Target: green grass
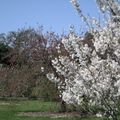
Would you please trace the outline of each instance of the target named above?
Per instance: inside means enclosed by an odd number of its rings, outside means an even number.
[[[57,118],[41,117],[25,117],[17,116],[17,113],[20,112],[35,112],[40,111],[45,112],[49,111],[48,112],[52,111],[56,112],[59,111],[59,107],[60,108],[58,103],[52,102],[42,102],[35,100],[37,101],[5,101],[7,102],[3,101],[0,101],[0,120],[101,120],[97,118],[82,118],[84,119],[76,118]]]

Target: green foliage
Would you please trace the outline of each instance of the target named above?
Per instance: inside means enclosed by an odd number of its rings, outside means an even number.
[[[9,46],[4,44],[4,43],[1,42],[0,45],[0,64],[4,64],[2,65],[8,64],[8,54],[10,47]]]
[[[53,83],[47,79],[45,78],[47,77],[43,77],[43,79],[41,78],[38,86],[33,88],[32,90],[31,97],[32,98],[36,98],[37,99],[38,98],[44,101],[54,101],[58,100],[58,96],[59,96],[57,88],[56,88],[54,83]]]

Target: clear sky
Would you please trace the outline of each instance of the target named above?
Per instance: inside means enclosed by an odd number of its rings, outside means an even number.
[[[43,25],[45,31],[54,31],[58,33],[60,33],[68,31],[70,25],[73,24],[78,31],[79,31],[81,23],[82,24],[80,19],[70,2],[70,0],[0,0],[0,33],[5,33],[9,31],[14,31],[18,29],[19,28],[21,28],[25,27],[26,28],[30,26],[35,28],[39,25]],[[79,0],[79,2],[81,5],[81,7],[86,14],[88,13],[93,17],[98,15],[96,8],[95,0]]]

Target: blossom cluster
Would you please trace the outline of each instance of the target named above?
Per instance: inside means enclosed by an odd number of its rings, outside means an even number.
[[[63,37],[62,42],[65,48],[69,54],[69,56],[59,56],[59,58],[55,58],[52,62],[55,69],[58,74],[64,76],[64,81],[65,85],[63,86],[61,85],[63,85],[60,79],[55,77],[56,76],[52,74],[48,74],[48,78],[58,83],[58,87],[61,88],[60,86],[64,87],[64,89],[61,94],[62,94],[62,98],[66,103],[70,104],[74,104],[81,105],[84,101],[84,97],[85,95],[88,100],[88,104],[92,106],[95,105],[101,106],[109,111],[106,106],[106,105],[110,104],[110,105],[113,109],[116,109],[116,105],[120,96],[120,24],[119,20],[115,21],[112,19],[110,19],[106,26],[102,27],[97,30],[92,28],[89,32],[93,35],[92,42],[93,47],[91,47],[86,43],[84,42],[83,38],[81,38],[74,33],[70,33],[68,37],[69,38],[64,38]],[[104,11],[109,8],[107,3],[103,0],[97,0],[97,3],[98,1],[100,6]],[[118,17],[120,15],[118,7],[119,8],[117,4],[116,3],[112,5],[112,6],[116,13]],[[77,6],[77,4],[76,0],[72,0],[73,5]],[[113,114],[113,110],[110,114]],[[112,4],[112,1],[109,3]],[[104,5],[102,4],[105,3]]]

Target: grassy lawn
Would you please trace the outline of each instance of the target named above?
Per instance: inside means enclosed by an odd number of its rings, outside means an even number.
[[[42,112],[51,112],[49,111],[55,112],[59,111],[59,104],[54,102],[48,102],[32,101],[0,101],[0,120],[101,120],[97,118],[82,118],[84,119],[78,118],[57,118],[41,117],[30,117],[18,116],[17,113],[22,112],[39,112],[37,111]]]

